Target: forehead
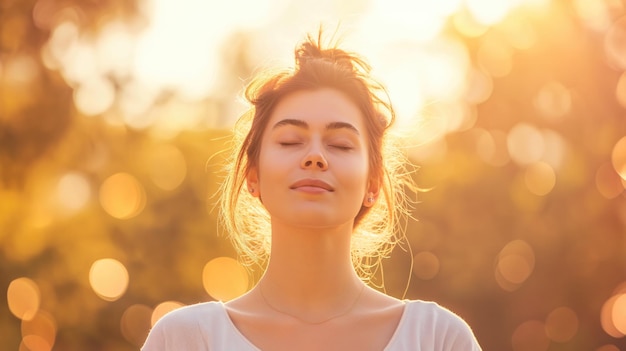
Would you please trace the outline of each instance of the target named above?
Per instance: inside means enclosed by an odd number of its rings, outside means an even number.
[[[329,123],[342,122],[351,124],[364,134],[364,126],[362,114],[358,107],[344,94],[338,90],[327,88],[322,89],[298,91],[290,94],[282,98],[275,107],[270,119],[268,126],[270,128],[279,121],[287,118],[301,120],[305,122],[312,128],[327,126]]]

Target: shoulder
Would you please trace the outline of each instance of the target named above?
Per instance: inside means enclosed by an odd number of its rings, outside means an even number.
[[[201,323],[210,322],[212,317],[218,317],[223,309],[223,304],[220,302],[205,302],[186,306],[179,308],[168,313],[158,320],[155,324],[154,328],[184,328]]]
[[[444,323],[457,323],[466,324],[457,314],[435,302],[418,300],[405,300],[407,317],[423,319],[426,319],[430,321]]]
[[[478,344],[471,328],[460,316],[448,309],[434,302],[417,300],[406,301],[405,314],[403,317],[405,325],[414,332],[418,329],[420,334],[430,334],[430,337],[439,345],[434,349],[441,350],[480,350]]]
[[[146,351],[161,350],[168,350],[174,347],[180,347],[196,340],[198,335],[202,335],[204,331],[221,318],[223,311],[223,304],[220,302],[206,302],[182,307],[170,312],[165,315],[155,323],[148,336],[142,350]]]

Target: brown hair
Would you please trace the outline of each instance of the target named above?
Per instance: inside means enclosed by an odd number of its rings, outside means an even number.
[[[370,66],[357,55],[340,49],[336,45],[322,48],[322,30],[315,41],[310,35],[295,51],[295,69],[267,72],[255,78],[246,88],[245,97],[253,106],[236,122],[234,134],[235,151],[229,164],[227,177],[221,188],[221,203],[222,223],[244,263],[264,265],[270,251],[270,229],[269,216],[259,201],[243,190],[246,176],[251,168],[258,162],[262,137],[266,126],[277,103],[287,95],[297,91],[330,88],[338,90],[347,96],[361,111],[367,132],[370,178],[380,186],[379,200],[371,207],[362,206],[354,221],[355,230],[352,240],[352,257],[356,270],[365,278],[376,264],[392,250],[399,237],[398,218],[409,213],[404,189],[407,185],[414,190],[410,174],[405,169],[406,164],[404,156],[388,136],[388,131],[394,121],[395,116],[384,87],[370,78]]]

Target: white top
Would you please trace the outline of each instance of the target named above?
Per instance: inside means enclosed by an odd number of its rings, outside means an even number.
[[[223,302],[208,302],[188,306],[172,311],[159,320],[152,329],[141,351],[223,351],[227,350],[248,351],[260,351],[235,326],[229,316]],[[416,300],[407,301],[403,314],[396,330],[384,350],[393,351],[482,351],[467,323],[455,314],[433,302],[427,302]]]

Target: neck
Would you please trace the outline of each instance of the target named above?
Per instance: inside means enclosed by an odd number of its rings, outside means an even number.
[[[272,231],[272,251],[267,270],[259,283],[260,292],[271,308],[293,316],[308,316],[307,320],[319,320],[345,310],[357,299],[364,286],[354,270],[351,260],[350,245],[352,226],[327,229],[316,229],[287,228],[273,222]]]

